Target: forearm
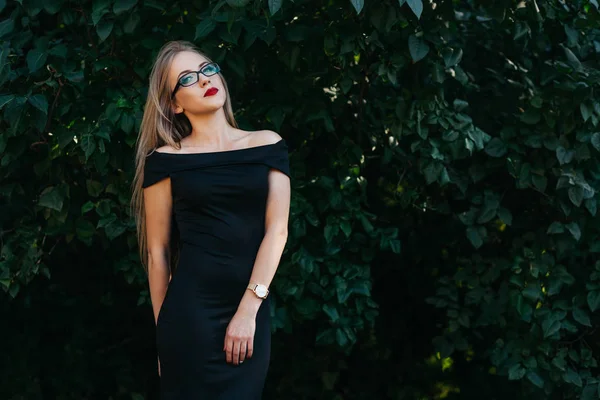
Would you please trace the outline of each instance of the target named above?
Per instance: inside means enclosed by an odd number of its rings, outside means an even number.
[[[155,322],[155,325],[157,323],[158,315],[166,294],[168,285],[170,281],[170,270],[167,254],[165,253],[154,256],[149,256],[148,263],[148,273],[149,287]]]
[[[259,248],[249,283],[259,283],[269,287],[277,270],[287,239],[287,230],[280,229],[267,232],[264,237]],[[259,298],[249,290],[246,291],[240,303],[239,308],[247,312],[256,314],[263,300]]]

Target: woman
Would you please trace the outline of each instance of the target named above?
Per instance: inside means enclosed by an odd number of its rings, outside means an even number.
[[[142,260],[148,276],[156,327],[156,339],[162,400],[210,399],[217,400],[260,399],[270,360],[270,317],[268,288],[276,271],[286,242],[290,200],[289,162],[286,143],[277,133],[270,131],[247,132],[237,128],[226,83],[218,66],[189,42],[175,41],[165,44],[157,56],[150,76],[149,91],[137,145],[133,198]]]

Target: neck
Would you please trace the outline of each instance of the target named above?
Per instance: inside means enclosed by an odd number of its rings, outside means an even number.
[[[186,114],[191,124],[192,128],[191,134],[186,139],[188,146],[214,147],[217,148],[226,147],[226,144],[233,141],[233,134],[234,128],[230,126],[226,119],[224,108],[220,107],[217,111],[205,114],[191,115]]]

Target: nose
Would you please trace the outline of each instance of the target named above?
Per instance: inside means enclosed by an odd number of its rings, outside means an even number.
[[[199,83],[201,87],[203,87],[208,83],[210,82],[210,77],[208,77],[202,74],[198,74],[199,76]]]

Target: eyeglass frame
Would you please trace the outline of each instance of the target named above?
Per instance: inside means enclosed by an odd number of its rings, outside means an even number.
[[[218,74],[221,70],[219,65],[215,62],[211,62],[204,65],[197,71],[191,71],[187,72],[177,80],[177,84],[174,89],[171,95],[171,99],[173,99],[175,94],[179,88],[180,87],[187,87],[191,86],[196,83],[200,80],[200,78],[199,74],[201,74],[207,77],[209,77]],[[184,85],[180,83],[180,80],[184,77],[192,73],[196,73],[197,77],[196,81],[188,85]],[[201,71],[208,67],[209,66],[212,65],[216,66],[217,70],[217,72],[213,74],[209,75],[206,74]]]

